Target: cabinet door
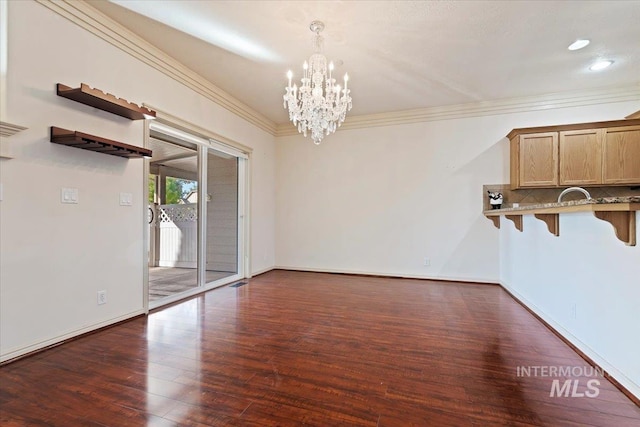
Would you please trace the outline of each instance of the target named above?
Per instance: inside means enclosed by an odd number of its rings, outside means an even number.
[[[604,152],[603,159],[603,178],[605,184],[621,184],[640,185],[640,126],[626,126],[628,127],[607,128],[605,131],[603,145]]]
[[[547,133],[525,134],[519,136],[519,144],[518,149],[519,155],[518,164],[519,188],[542,187],[554,187],[558,185],[558,132],[545,132]]]
[[[559,132],[559,158],[560,184],[570,186],[593,185],[597,185],[602,183],[602,137],[604,133],[604,129],[591,129],[585,130],[563,131]]]

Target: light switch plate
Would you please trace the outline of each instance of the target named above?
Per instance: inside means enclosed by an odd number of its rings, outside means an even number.
[[[132,206],[132,193],[127,193],[121,192],[120,195],[120,206]]]
[[[61,191],[61,203],[66,204],[78,204],[79,202],[79,193],[77,188],[62,188]]]

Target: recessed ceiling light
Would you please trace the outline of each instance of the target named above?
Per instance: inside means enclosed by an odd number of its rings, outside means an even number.
[[[586,39],[578,39],[569,46],[568,45],[568,50],[572,51],[581,49],[587,46],[590,42],[590,40]]]
[[[592,71],[597,71],[602,70],[608,67],[614,63],[614,61],[610,60],[601,60],[596,62],[588,68]]]

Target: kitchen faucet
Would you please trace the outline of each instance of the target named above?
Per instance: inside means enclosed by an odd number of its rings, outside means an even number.
[[[570,187],[562,191],[558,197],[558,203],[560,203],[565,195],[571,192],[577,192],[575,191],[581,192],[586,196],[587,200],[591,200],[591,196],[589,192],[583,188],[579,187]]]

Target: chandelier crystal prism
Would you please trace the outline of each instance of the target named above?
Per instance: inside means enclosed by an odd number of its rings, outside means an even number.
[[[324,23],[320,21],[313,21],[310,25],[310,29],[314,34],[314,44],[315,52],[303,66],[303,76],[300,83],[300,87],[292,83],[293,73],[289,70],[287,74],[288,82],[284,98],[284,108],[288,110],[290,119],[300,132],[306,137],[309,131],[314,144],[319,144],[325,136],[334,132],[345,120],[347,111],[352,109],[352,101],[347,84],[349,79],[348,74],[344,74],[344,88],[340,86],[333,77],[334,63],[328,61],[323,52],[323,38],[320,34],[324,28]]]

